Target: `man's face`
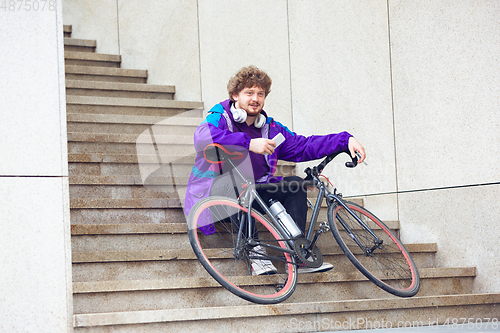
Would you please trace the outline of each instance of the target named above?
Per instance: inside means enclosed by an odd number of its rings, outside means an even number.
[[[265,92],[261,87],[255,86],[251,88],[245,88],[237,95],[233,95],[233,100],[234,98],[236,108],[240,108],[246,111],[248,116],[255,117],[260,113],[263,108],[265,99]]]

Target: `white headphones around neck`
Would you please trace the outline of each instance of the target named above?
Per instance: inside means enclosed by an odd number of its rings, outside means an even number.
[[[247,118],[247,114],[245,110],[239,108],[235,108],[234,104],[232,105],[231,106],[231,111],[233,115],[233,118],[236,122],[241,123],[245,122]],[[256,118],[254,122],[254,126],[257,128],[262,128],[266,122],[266,117],[262,114],[260,113]]]

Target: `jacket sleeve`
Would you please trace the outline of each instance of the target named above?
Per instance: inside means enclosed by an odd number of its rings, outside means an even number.
[[[315,135],[306,137],[289,131],[286,127],[282,127],[281,133],[285,136],[285,140],[279,150],[278,157],[280,159],[293,162],[300,162],[313,160],[321,158],[331,154],[348,150],[348,143],[349,139],[352,135],[347,132],[344,132],[319,136]]]
[[[231,146],[232,149],[236,149],[240,146],[242,150],[249,150],[250,138],[247,134],[240,132],[233,133],[227,129],[226,119],[219,113],[210,113],[207,117],[198,127],[195,131],[194,138],[195,148],[197,152],[203,151],[206,146],[211,143],[218,143],[225,146]]]

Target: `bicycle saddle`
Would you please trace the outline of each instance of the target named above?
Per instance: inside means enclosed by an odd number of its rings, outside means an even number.
[[[218,164],[225,161],[230,160],[228,159],[234,160],[243,159],[244,157],[243,153],[236,151],[231,152],[221,145],[217,143],[212,143],[207,145],[204,149],[204,157],[207,162],[214,164]]]

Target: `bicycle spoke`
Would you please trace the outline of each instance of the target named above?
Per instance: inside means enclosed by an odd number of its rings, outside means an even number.
[[[290,296],[296,285],[296,271],[292,257],[287,253],[273,249],[265,248],[262,243],[279,248],[287,249],[286,242],[282,241],[282,237],[264,217],[257,212],[252,210],[252,226],[249,233],[248,224],[244,222],[247,210],[239,205],[236,201],[226,198],[210,198],[202,201],[196,207],[196,213],[190,214],[188,220],[190,241],[200,261],[210,274],[227,289],[241,297],[254,302],[270,304],[280,302]],[[214,232],[208,235],[202,232],[198,224],[203,217],[209,216],[214,227]],[[255,275],[267,271],[276,273],[272,275]],[[201,227],[207,223],[200,223]],[[276,270],[269,268],[274,266]]]
[[[332,207],[329,213],[330,224],[335,237],[348,257],[362,273],[384,290],[400,296],[413,296],[419,290],[419,282],[418,273],[409,254],[399,240],[383,223],[367,210],[352,203],[347,203],[349,208],[374,232],[382,243],[378,244],[376,239],[373,235],[360,225],[356,218],[341,206]],[[350,236],[346,230],[350,230]],[[375,248],[370,252],[369,250]]]

